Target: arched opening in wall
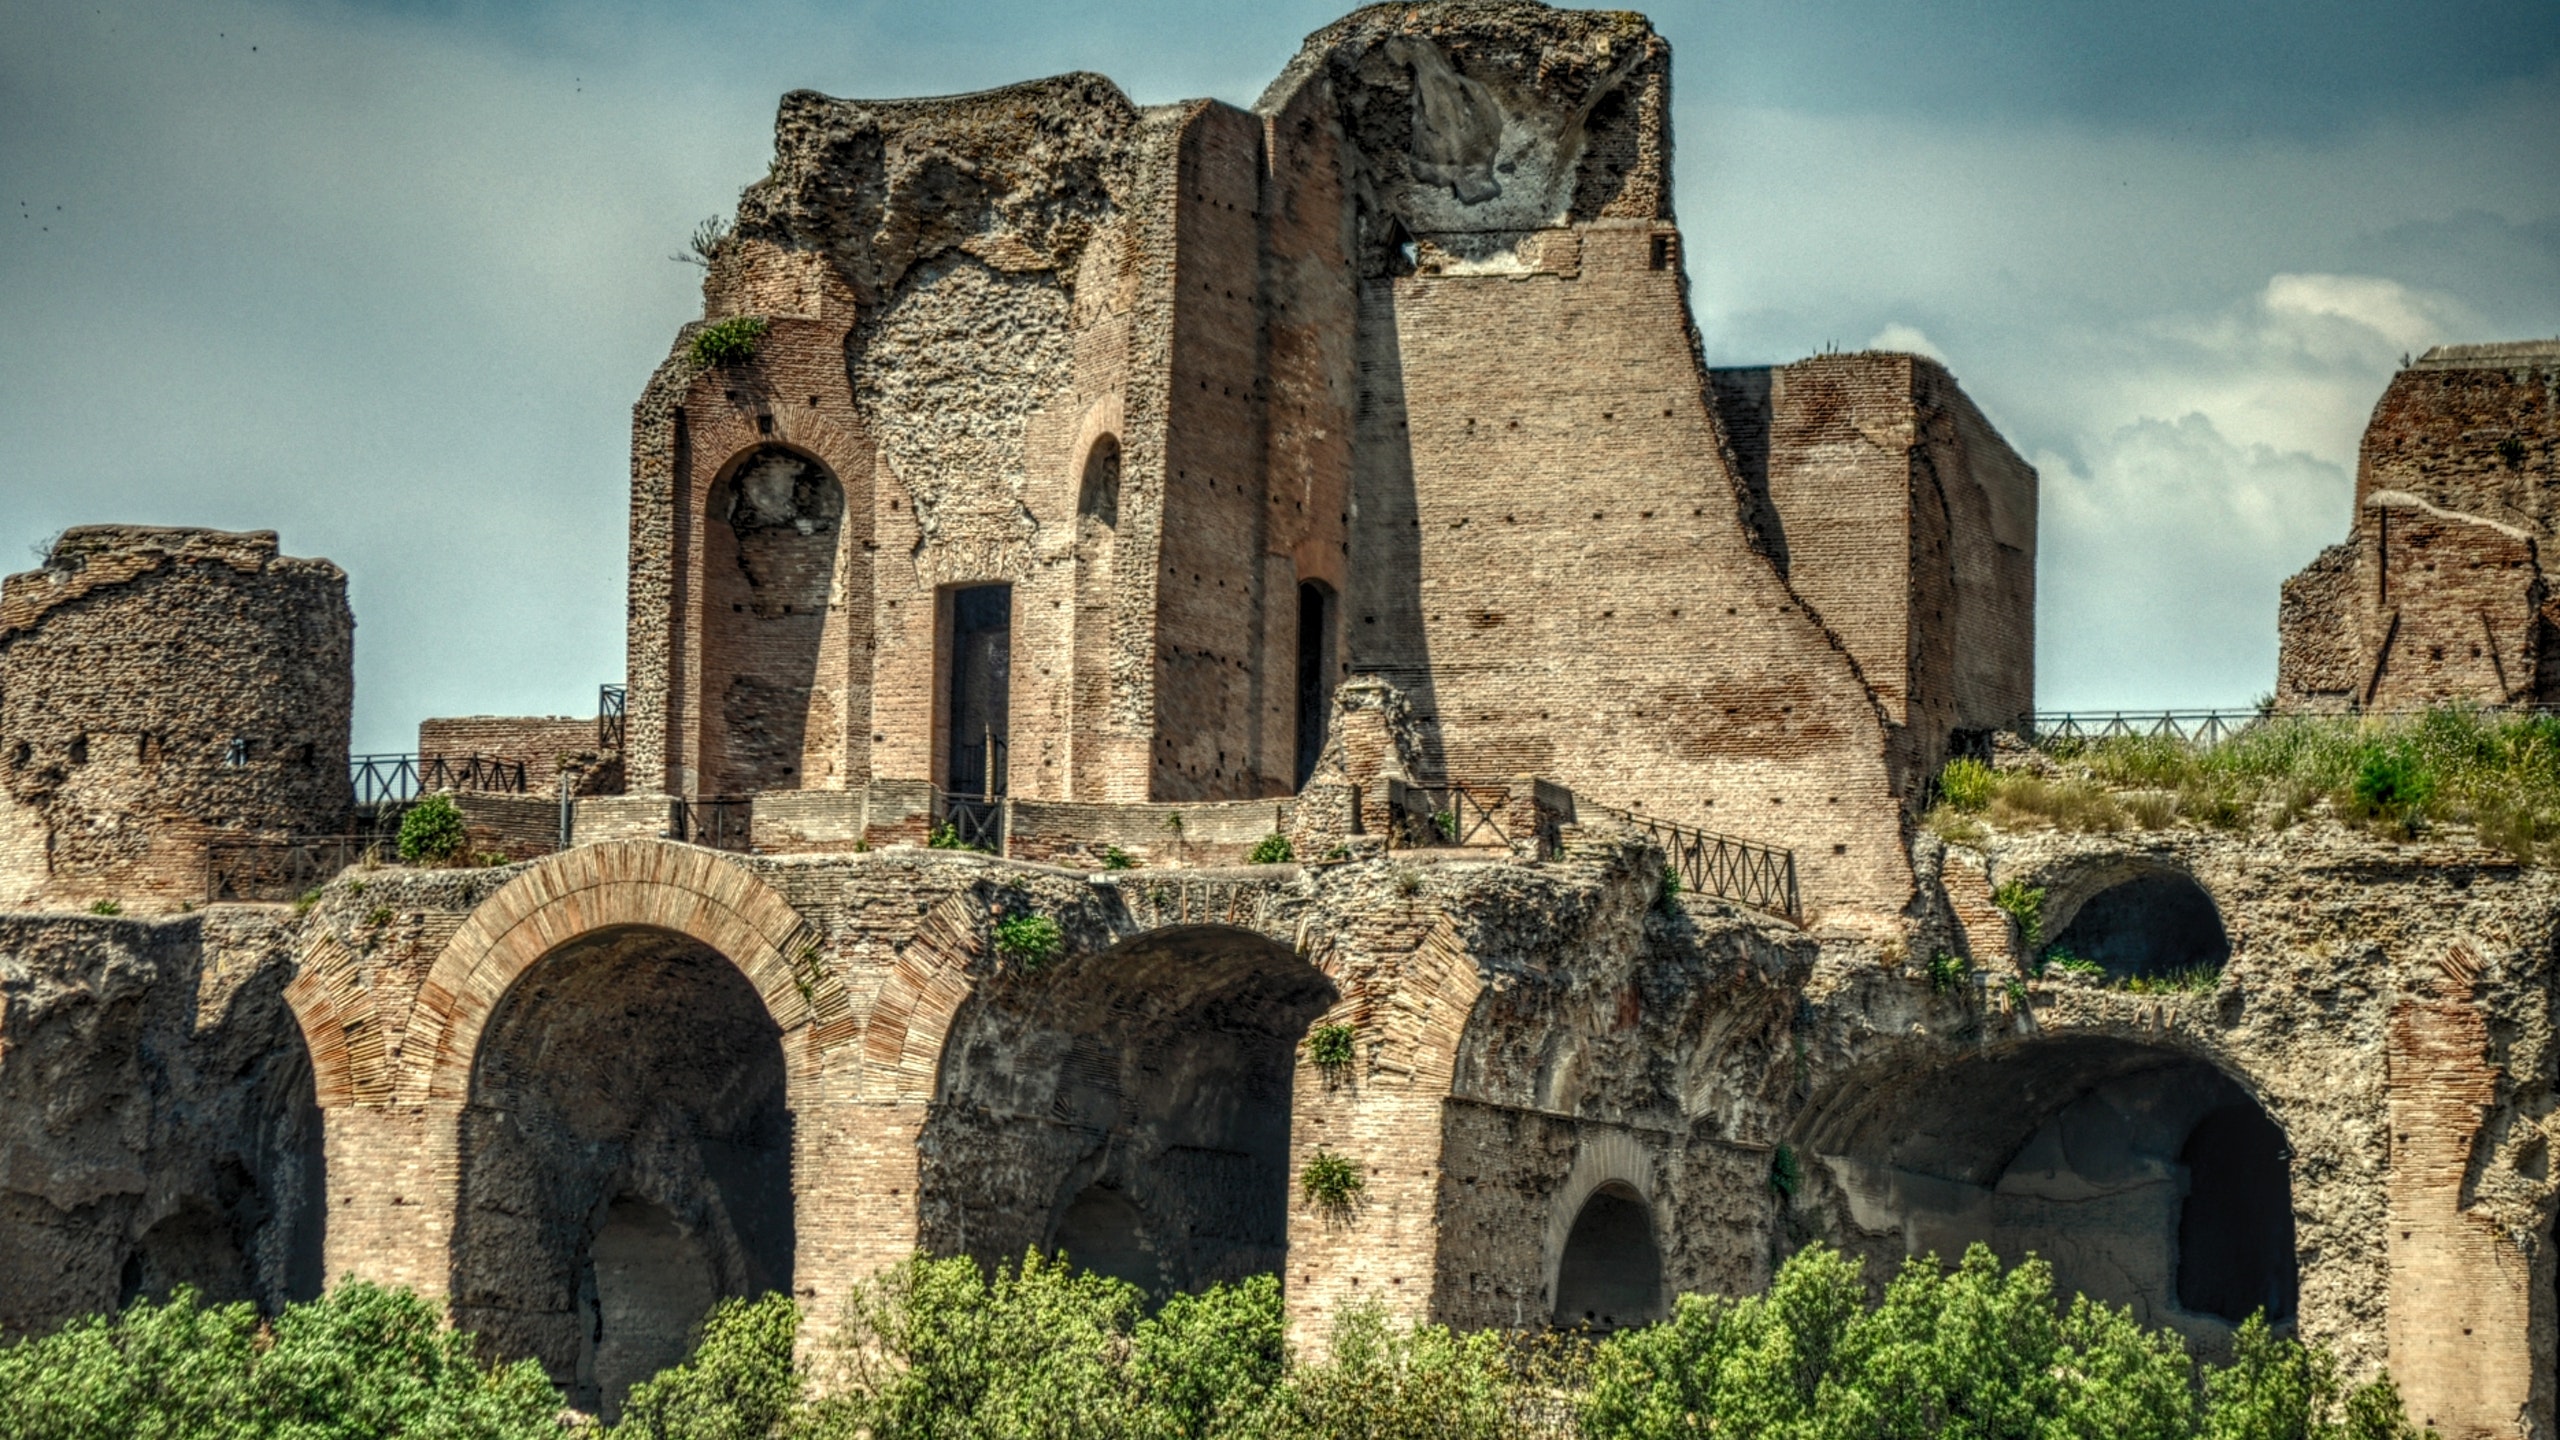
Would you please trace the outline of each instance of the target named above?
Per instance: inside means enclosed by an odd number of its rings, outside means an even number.
[[[958,588],[949,592],[943,669],[948,689],[944,707],[944,787],[952,796],[994,799],[1008,794],[1011,588],[1007,583]]]
[[[842,778],[848,656],[845,610],[840,584],[846,535],[844,489],[832,472],[813,456],[777,445],[764,445],[736,457],[709,491],[702,592],[704,757],[699,769],[703,793],[745,795],[765,790],[809,788]]]
[[[2103,966],[2110,979],[2149,978],[2220,969],[2229,959],[2230,945],[2215,901],[2190,875],[2161,869],[2144,873],[2102,888],[2069,913],[2044,954],[2048,960],[2085,960]]]
[[[991,1264],[1018,1259],[1026,1248],[1062,1249],[1079,1265],[1130,1280],[1157,1298],[1281,1268],[1286,1256],[1291,1098],[1298,1041],[1337,997],[1331,981],[1288,948],[1251,932],[1222,927],[1189,927],[1148,933],[1103,951],[1073,955],[1037,975],[1006,974],[988,980],[956,1015],[944,1046],[935,1104],[924,1130],[919,1198],[921,1244],[934,1253],[967,1253]]]
[[[2290,1164],[2280,1128],[2249,1091],[2213,1062],[2179,1050],[2106,1037],[2061,1035],[1958,1059],[1937,1067],[1844,1076],[1809,1114],[1801,1139],[1832,1183],[1841,1234],[1864,1241],[1876,1258],[1933,1252],[1949,1262],[1978,1241],[2012,1265],[2032,1251],[2052,1262],[2059,1290],[2132,1307],[2144,1323],[2173,1326],[2208,1356],[2224,1350],[2238,1318],[2262,1305],[2278,1320],[2294,1314],[2298,1285],[2291,1222]]]
[[[780,1032],[754,987],[725,957],[686,936],[635,926],[596,932],[558,949],[520,976],[490,1016],[475,1057],[461,1132],[461,1203],[454,1233],[450,1290],[456,1320],[505,1358],[536,1358],[580,1407],[615,1416],[631,1382],[681,1358],[714,1299],[790,1290],[795,1238],[790,1186],[793,1121],[786,1105]]]
[[[2190,1179],[2178,1222],[2177,1300],[2182,1308],[2239,1323],[2262,1309],[2272,1323],[2292,1320],[2298,1292],[2298,1270],[2289,1183],[2290,1155],[2282,1132],[2257,1106],[2239,1103],[2211,1110],[2191,1131],[2179,1158]]]
[[[1302,789],[1314,773],[1323,753],[1335,681],[1334,635],[1335,606],[1332,590],[1320,581],[1303,581],[1298,588],[1295,787]]]
[[[140,1299],[165,1302],[180,1286],[193,1287],[205,1304],[226,1304],[255,1298],[249,1260],[231,1218],[209,1204],[192,1200],[146,1229],[128,1253],[120,1269],[118,1303],[120,1309]]]
[[[1111,724],[1111,631],[1115,594],[1116,536],[1119,517],[1122,456],[1115,436],[1099,436],[1088,453],[1081,481],[1076,525],[1073,710],[1073,728],[1069,749],[1073,797],[1082,800],[1103,800],[1108,794],[1110,755],[1105,739]]]
[[[256,1148],[264,1174],[261,1202],[265,1218],[251,1241],[260,1303],[270,1315],[289,1303],[317,1299],[326,1285],[327,1166],[322,1115],[317,1105],[314,1075],[300,1034],[297,1029],[279,1047],[280,1057],[271,1062],[265,1102],[258,1126]]]
[[[1664,1314],[1662,1263],[1649,1206],[1632,1187],[1614,1181],[1594,1192],[1582,1205],[1567,1237],[1556,1275],[1554,1322],[1561,1327],[1582,1327],[1601,1333],[1654,1322]]]

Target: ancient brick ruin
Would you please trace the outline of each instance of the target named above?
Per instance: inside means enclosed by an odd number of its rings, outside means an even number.
[[[2350,539],[2329,548],[2284,586],[2277,702],[2286,711],[2388,710],[2457,700],[2492,706],[2560,703],[2560,600],[2550,593],[2539,546],[2551,542],[2560,477],[2560,341],[2438,346],[2398,373],[2378,404],[2361,444]]]
[[[999,1261],[1044,1246],[1159,1293],[1275,1271],[1304,1338],[1352,1300],[1473,1327],[1640,1323],[1684,1290],[1750,1291],[1816,1238],[1889,1264],[1982,1239],[2215,1351],[2258,1308],[2400,1384],[2449,1436],[2552,1434],[2560,1321],[2547,1141],[2560,880],[2456,840],[2394,846],[2335,827],[1943,843],[1914,822],[1942,762],[2030,723],[2037,479],[1936,362],[1878,353],[1710,371],[1688,305],[1668,183],[1668,49],[1639,16],[1453,0],[1364,10],[1313,36],[1257,106],[1140,106],[1089,74],[936,101],[783,100],[771,173],[747,191],[689,325],[635,407],[628,682],[602,716],[429,719],[391,801],[375,760],[347,760],[350,623],[335,568],[278,556],[272,535],[83,529],[0,595],[0,904],[0,1117],[0,1327],[21,1331],[182,1283],[272,1306],[347,1273],[413,1286],[608,1413],[720,1296],[786,1289],[821,1313],[916,1249]],[[2554,459],[2549,351],[2437,352],[2393,382],[2360,480],[2357,537],[2286,591],[2287,704],[2539,697],[2539,519]],[[476,864],[416,868],[356,858],[415,789],[458,788]],[[2142,993],[2043,974],[1994,887],[2042,887],[2044,931],[2119,978],[2221,966],[2216,990]],[[2455,643],[2488,616],[2495,695],[2391,658]],[[2394,551],[2422,515],[2481,575],[2453,587]],[[1347,1163],[1359,1189],[1331,1204],[1299,1183],[1318,1159]],[[2400,609],[2363,606],[2369,564]]]

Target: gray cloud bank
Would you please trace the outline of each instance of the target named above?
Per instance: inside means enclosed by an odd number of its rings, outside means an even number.
[[[696,273],[664,258],[764,166],[774,98],[792,86],[880,96],[959,90],[1078,67],[1104,70],[1146,102],[1204,93],[1246,102],[1334,6],[1053,5],[54,4],[0,10],[0,563],[63,526],[101,519],[282,529],[288,547],[348,566],[359,618],[359,746],[405,749],[422,714],[584,710],[621,664],[627,405],[696,299]],[[2045,478],[2040,685],[2047,706],[2242,703],[2272,682],[2275,584],[2343,530],[2357,432],[2400,355],[2446,340],[2560,335],[2560,35],[2528,7],[2420,8],[2153,6],[2136,13],[1990,4],[1929,19],[1905,7],[1657,6],[1679,56],[1680,199],[1693,292],[1714,364],[1784,361],[1831,344],[1922,349],[1943,357]]]

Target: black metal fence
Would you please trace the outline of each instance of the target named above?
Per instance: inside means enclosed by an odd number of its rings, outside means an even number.
[[[426,794],[447,790],[489,793],[526,793],[527,767],[524,761],[477,755],[364,754],[350,757],[350,776],[358,806],[410,803]]]
[[[597,744],[600,752],[611,753],[619,752],[623,747],[627,731],[627,686],[615,684],[600,685],[597,721]]]
[[[2209,746],[2222,743],[2270,718],[2255,709],[2243,710],[2172,710],[2153,712],[2041,712],[2031,718],[2032,741],[2042,746],[2059,741],[2087,741],[2124,738],[2168,738],[2190,744]]]
[[[212,842],[207,848],[205,893],[208,901],[285,901],[301,897],[373,854],[377,859],[384,842],[365,835],[330,835]]]
[[[1510,845],[1510,840],[1495,809],[1485,803],[1484,797],[1461,782],[1436,785],[1408,785],[1403,789],[1408,815],[1407,836],[1426,846]]]
[[[935,789],[932,843],[938,848],[972,848],[1000,855],[1004,852],[1006,804],[1002,797],[954,795]]]
[[[689,799],[680,797],[671,800],[668,833],[670,839],[717,849],[746,852],[751,846],[752,797],[705,797]]]
[[[1660,846],[1685,890],[1713,896],[1801,923],[1803,918],[1795,857],[1792,851],[1682,825],[1633,812],[1595,805],[1586,807],[1644,833]]]

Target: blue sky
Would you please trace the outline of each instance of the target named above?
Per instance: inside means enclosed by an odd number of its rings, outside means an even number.
[[[1279,4],[331,3],[309,0],[196,0],[185,5],[9,0],[0,31],[0,568],[64,525],[103,520],[281,529],[288,548],[347,566],[359,619],[358,746],[407,749],[424,714],[582,712],[621,669],[628,404],[697,300],[696,272],[665,258],[765,166],[775,97],[793,87],[878,96],[958,91],[1071,69],[1102,70],[1144,103],[1205,94],[1247,104],[1334,5]],[[2272,684],[2276,583],[2343,531],[2357,432],[2401,354],[2446,341],[2560,335],[2560,20],[2551,2],[2440,5],[1674,4],[1649,11],[1675,47],[1677,186],[1693,295],[1713,364],[1781,362],[1832,345],[1917,347],[1941,357],[2044,477],[2038,689],[2047,707],[2243,703]]]

